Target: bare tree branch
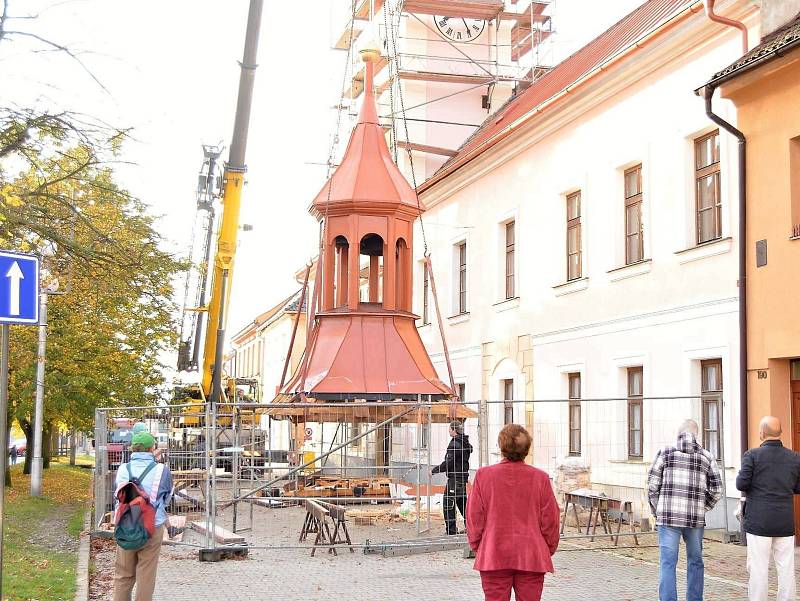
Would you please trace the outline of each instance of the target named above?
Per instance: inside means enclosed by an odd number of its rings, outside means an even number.
[[[111,96],[111,93],[95,75],[84,63],[79,56],[67,47],[34,33],[14,30],[9,30],[4,32],[6,37],[19,36],[31,38],[49,46],[56,50],[63,52],[79,64],[82,69],[93,79],[102,90]],[[9,0],[3,0],[6,4]]]

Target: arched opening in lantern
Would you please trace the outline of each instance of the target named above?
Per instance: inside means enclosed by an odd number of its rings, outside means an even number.
[[[372,233],[364,236],[360,242],[360,258],[359,297],[361,303],[383,303],[383,297],[384,240],[380,235]]]
[[[349,267],[348,263],[349,255],[349,243],[346,237],[339,235],[334,240],[335,251],[334,256],[334,308],[347,306],[348,302],[348,283]]]
[[[406,242],[402,237],[397,239],[395,251],[395,278],[396,306],[398,310],[407,311],[411,312],[411,304],[410,259],[410,250]]]

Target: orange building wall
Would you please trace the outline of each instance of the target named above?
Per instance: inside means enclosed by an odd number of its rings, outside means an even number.
[[[792,178],[796,188],[800,183],[800,177],[790,178],[790,141],[800,136],[800,51],[795,51],[787,56],[740,77],[722,88],[723,96],[731,98],[737,106],[737,126],[747,137],[747,281],[749,436],[751,446],[758,445],[758,422],[762,416],[770,414],[780,417],[784,425],[784,444],[791,445],[791,404],[789,359],[800,357],[800,239],[790,239],[799,215],[792,215]],[[757,240],[767,240],[767,266],[756,267],[756,244]],[[794,169],[800,169],[795,158]]]

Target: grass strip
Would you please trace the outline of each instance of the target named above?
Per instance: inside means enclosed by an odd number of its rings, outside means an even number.
[[[77,540],[83,528],[83,521],[90,494],[91,470],[53,462],[43,475],[43,497],[35,498],[28,496],[30,482],[29,477],[22,474],[22,465],[12,466],[12,487],[6,489],[4,546],[3,587],[4,599],[11,601],[69,601],[74,599],[77,556]]]

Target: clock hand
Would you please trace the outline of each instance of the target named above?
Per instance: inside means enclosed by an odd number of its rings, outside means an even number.
[[[470,30],[469,26],[464,18],[462,18],[463,23],[464,22],[467,32],[471,31]]]

